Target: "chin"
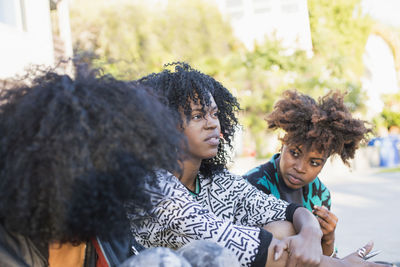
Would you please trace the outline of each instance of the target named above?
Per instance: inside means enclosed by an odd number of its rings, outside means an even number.
[[[217,154],[217,152],[213,153],[215,152],[211,153],[210,153],[206,155],[205,155],[204,159],[209,159],[214,158]]]

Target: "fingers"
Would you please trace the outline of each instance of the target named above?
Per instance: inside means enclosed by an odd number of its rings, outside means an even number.
[[[332,223],[329,223],[323,219],[319,217],[317,217],[317,219],[320,225],[322,231],[324,235],[330,234],[335,231],[336,227],[336,224]]]
[[[373,241],[369,241],[363,248],[365,249],[365,255],[366,255],[372,250],[373,246]]]
[[[317,219],[323,231],[324,230],[329,230],[329,228],[330,224],[327,221],[320,217],[317,217]],[[325,231],[324,234],[326,234]]]
[[[322,206],[323,207],[315,206],[314,207],[313,213],[316,215],[321,227],[321,228],[325,229],[330,232],[334,231],[335,228],[338,221],[338,219],[335,214],[334,214],[327,209],[326,207]]]
[[[286,241],[284,240],[280,241],[279,239],[279,241],[274,247],[274,260],[276,261],[281,257],[283,253],[288,247],[288,245]]]
[[[332,220],[337,221],[338,219],[335,214],[330,211],[324,206],[318,206],[314,205],[313,209],[313,213],[316,215],[317,215],[322,218],[330,218]]]
[[[287,246],[286,251],[287,249],[288,254],[285,266],[286,267],[306,266],[311,267],[318,266],[321,259],[321,251],[315,251],[309,246],[305,246],[308,248],[304,250],[304,242],[298,242],[299,240],[296,241],[293,237],[290,237],[285,239]],[[317,247],[321,248],[320,243]]]
[[[355,254],[359,257],[363,259],[365,259],[365,256],[372,250],[373,246],[373,242],[371,241],[369,241],[366,245],[358,249]]]

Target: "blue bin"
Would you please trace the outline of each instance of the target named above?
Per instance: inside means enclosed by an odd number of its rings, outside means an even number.
[[[368,145],[377,146],[379,147],[380,163],[379,165],[382,167],[394,167],[400,164],[399,145],[400,147],[400,136],[396,135],[387,135],[389,136],[375,138],[370,141]]]

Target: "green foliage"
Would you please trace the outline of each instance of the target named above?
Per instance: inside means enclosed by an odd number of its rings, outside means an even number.
[[[164,6],[160,3],[156,6],[146,5],[139,1],[115,1],[87,0],[82,2],[92,7],[82,8],[81,2],[77,5],[72,7],[71,18],[75,48],[76,53],[84,52],[96,56],[92,63],[117,76],[128,79],[133,79],[149,73],[160,70],[165,63],[175,61],[186,61],[208,73],[215,74],[222,63],[224,57],[235,51],[237,45],[228,23],[223,20],[215,6],[205,1],[183,0],[170,1]]]
[[[400,92],[396,94],[388,94],[383,96],[384,107],[382,111],[374,120],[377,125],[385,128],[388,129],[393,126],[400,127]]]
[[[366,109],[363,104],[366,97],[362,91],[360,78],[363,73],[363,64],[362,57],[367,38],[370,32],[372,23],[370,19],[361,15],[359,7],[360,0],[341,0],[337,1],[317,0],[308,0],[313,48],[313,57],[308,56],[305,51],[296,51],[290,54],[276,39],[272,38],[261,44],[256,45],[253,51],[247,53],[243,63],[247,71],[244,77],[246,81],[239,96],[245,112],[243,122],[246,128],[250,130],[255,140],[257,148],[266,146],[264,142],[265,130],[266,125],[264,121],[265,114],[272,110],[274,101],[278,98],[285,89],[296,89],[317,98],[325,94],[330,90],[339,90],[347,92],[346,101],[349,108],[353,111]],[[256,152],[260,154],[260,149]]]
[[[338,77],[343,77],[351,79],[356,79],[363,74],[363,66],[362,57],[367,39],[371,30],[372,22],[370,18],[361,14],[360,0],[339,0],[335,1],[323,0],[308,0],[310,25],[312,36],[313,48],[315,55],[322,55],[326,60],[327,67],[332,71],[332,75]]]
[[[382,111],[381,115],[383,118],[386,124],[386,127],[389,128],[393,126],[395,126],[400,127],[400,113],[392,111],[386,108]]]
[[[164,63],[175,61],[184,61],[219,80],[238,97],[242,107],[241,120],[245,130],[250,132],[251,137],[254,141],[258,157],[270,153],[267,149],[265,115],[272,110],[274,103],[284,90],[295,88],[314,97],[322,96],[331,89],[338,89],[349,93],[345,100],[353,111],[362,110],[365,97],[361,91],[360,77],[363,73],[362,55],[372,23],[370,19],[362,16],[359,7],[360,0],[308,0],[313,51],[311,56],[304,51],[295,51],[289,54],[278,39],[272,38],[254,46],[253,51],[247,51],[241,43],[234,37],[228,22],[224,20],[211,0],[174,0],[158,2],[154,5],[137,0],[84,0],[71,7],[71,20],[75,53],[91,56],[86,59],[91,63],[120,78],[135,79],[154,71],[159,71]]]

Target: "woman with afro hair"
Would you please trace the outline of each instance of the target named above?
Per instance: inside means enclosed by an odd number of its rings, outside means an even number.
[[[51,71],[43,73],[28,83],[20,84],[9,90],[0,90],[0,266],[117,266],[133,253],[125,204],[130,201],[131,212],[150,209],[150,199],[143,189],[147,186],[156,185],[154,168],[179,170],[177,148],[182,143],[181,136],[169,111],[157,98],[138,85],[124,82],[78,64],[74,78]]]
[[[158,171],[159,183],[163,193],[147,191],[152,197],[153,208],[150,214],[139,217],[134,213],[127,212],[131,222],[132,233],[139,243],[145,247],[168,247],[176,250],[196,240],[207,240],[212,241],[232,251],[242,266],[293,266],[297,264],[303,266],[370,266],[354,253],[342,261],[322,256],[321,242],[322,232],[317,221],[311,212],[297,204],[290,204],[271,195],[264,194],[241,177],[230,173],[225,167],[227,155],[226,149],[231,147],[233,134],[238,121],[234,113],[240,108],[236,98],[222,85],[213,78],[194,69],[185,63],[172,63],[159,73],[154,73],[140,79],[138,83],[151,87],[161,97],[174,113],[179,122],[177,126],[184,133],[186,140],[179,163],[182,171],[178,172],[167,169]],[[283,220],[292,221],[297,234],[282,241],[273,238],[272,234],[263,228],[266,224]],[[371,244],[364,248],[368,251],[372,248]],[[167,68],[171,66],[175,68],[171,71]]]
[[[367,127],[366,122],[353,117],[343,101],[344,95],[338,91],[329,93],[317,101],[306,95],[293,90],[284,91],[283,98],[276,103],[273,110],[266,118],[269,129],[282,129],[286,134],[281,138],[282,144],[281,153],[275,154],[270,161],[251,170],[244,176],[249,182],[262,191],[289,202],[300,204],[315,214],[323,233],[322,246],[324,255],[334,255],[335,230],[338,219],[331,211],[331,201],[330,192],[320,180],[318,175],[329,157],[338,154],[343,162],[348,165],[360,143],[366,141],[367,135],[371,130]]]

